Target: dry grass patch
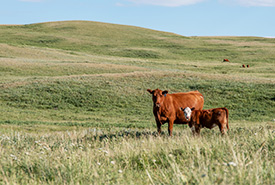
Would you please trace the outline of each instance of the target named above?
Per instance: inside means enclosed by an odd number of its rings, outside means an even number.
[[[275,47],[275,43],[264,42],[260,41],[246,41],[238,40],[216,39],[212,38],[214,39],[204,40],[207,42],[213,44],[225,44],[237,46],[242,47],[258,47],[256,48],[261,47]]]
[[[70,60],[75,60],[80,57],[73,55],[75,54],[70,54],[70,52],[62,50],[46,48],[43,48],[31,46],[14,46],[6,44],[0,44],[0,55],[2,58],[6,58],[29,59],[36,59],[36,61],[47,60],[60,60],[60,59],[65,60],[72,61]]]

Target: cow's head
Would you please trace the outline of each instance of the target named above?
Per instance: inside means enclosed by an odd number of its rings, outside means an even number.
[[[187,121],[189,121],[190,120],[192,111],[196,108],[192,107],[194,108],[185,107],[183,110],[183,108],[179,108],[184,112],[184,115]]]
[[[163,91],[159,89],[151,90],[152,89],[147,89],[147,90],[151,95],[152,93],[152,97],[153,101],[155,107],[161,107],[166,96],[166,95],[168,92],[167,90]]]

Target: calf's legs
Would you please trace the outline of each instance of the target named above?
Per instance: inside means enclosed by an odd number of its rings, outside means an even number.
[[[227,128],[228,128],[226,124],[227,123],[223,124],[220,124],[219,127],[221,134],[223,135],[227,133]]]
[[[196,124],[195,124],[191,126],[191,130],[193,135],[196,136],[200,136],[200,126]]]

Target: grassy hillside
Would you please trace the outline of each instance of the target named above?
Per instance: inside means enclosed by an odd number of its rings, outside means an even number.
[[[140,123],[144,126],[149,125],[145,121],[153,122],[151,111],[151,96],[146,92],[146,88],[160,88],[175,92],[198,90],[205,94],[205,108],[225,106],[230,109],[232,120],[271,121],[274,113],[274,59],[275,39],[240,37],[185,37],[174,34],[134,27],[102,23],[73,21],[71,22],[57,22],[26,25],[6,26],[0,27],[1,93],[1,122],[11,121],[30,121],[53,122],[65,121],[72,122],[86,122],[86,124],[103,123],[125,124]],[[223,58],[229,58],[231,62],[226,64],[222,62]],[[250,68],[240,68],[242,64],[249,64]]]
[[[274,165],[274,137],[275,89],[275,39],[252,37],[186,37],[170,33],[129,26],[83,21],[68,21],[26,25],[0,26],[0,138],[1,146],[6,146],[1,150],[0,171],[0,183],[48,183],[52,184],[99,183],[133,183],[146,182],[146,184],[162,183],[166,184],[199,183],[211,184],[215,183],[234,184],[270,184],[275,172]],[[221,138],[217,129],[202,131],[202,138],[192,138],[189,129],[181,125],[175,126],[175,138],[167,138],[167,125],[163,125],[165,133],[160,137],[155,137],[156,128],[152,111],[152,99],[146,88],[169,90],[169,93],[199,90],[205,97],[204,108],[227,107],[230,113],[229,120],[231,131],[227,137]],[[229,58],[229,63],[222,62],[224,58]],[[242,69],[243,64],[251,66]],[[228,165],[233,161],[237,166]],[[205,139],[208,144],[204,146]]]

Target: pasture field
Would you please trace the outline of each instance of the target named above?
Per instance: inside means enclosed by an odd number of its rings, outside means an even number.
[[[69,21],[22,25],[0,25],[0,154],[0,184],[177,184],[273,184],[275,180],[275,91],[275,39],[252,37],[186,37],[174,34],[135,27],[86,21]],[[208,130],[203,129],[200,138],[193,137],[189,128],[185,125],[174,125],[174,137],[168,137],[167,124],[163,126],[163,133],[157,137],[153,114],[151,96],[145,89],[169,89],[169,93],[199,90],[205,97],[204,108],[227,107],[229,111],[229,123],[230,131],[226,137],[220,136],[219,129]],[[222,62],[224,58],[228,58],[230,62]],[[242,69],[243,64],[251,66]]]

